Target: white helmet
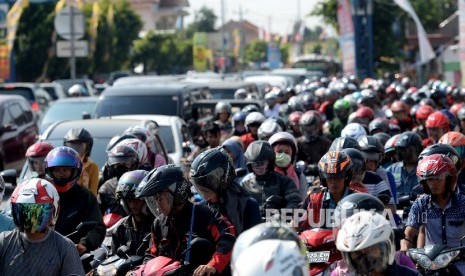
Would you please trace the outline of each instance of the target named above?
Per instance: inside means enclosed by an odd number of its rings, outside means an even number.
[[[135,150],[139,158],[139,164],[142,165],[146,163],[147,163],[148,150],[147,149],[146,145],[141,140],[134,138],[128,138],[130,139],[125,139],[118,143],[117,146],[119,145],[128,146]]]
[[[384,272],[386,268],[394,262],[395,250],[394,233],[388,220],[377,212],[363,211],[355,214],[345,220],[337,236],[336,247],[342,254],[344,260],[347,264],[350,270],[362,274],[366,274],[373,271],[380,272]],[[369,252],[360,252],[360,254],[353,254],[356,252],[364,249],[369,251],[372,247],[378,254],[369,254]]]
[[[125,130],[123,134],[130,134],[134,135],[146,144],[147,148],[151,148],[152,147],[152,143],[154,139],[154,137],[150,131],[146,128],[140,125],[134,125]]]
[[[282,129],[276,121],[277,120],[271,119],[266,119],[260,126],[258,129],[258,136],[260,140],[267,140],[274,134],[282,131]]]
[[[357,123],[351,123],[347,125],[346,125],[341,132],[341,137],[349,137],[353,138],[358,141],[360,138],[367,135],[367,133],[365,129],[361,124]]]
[[[283,224],[262,223],[251,228],[244,232],[238,237],[234,246],[231,262],[232,274],[244,276],[253,275],[268,275],[272,276],[291,275],[309,275],[309,266],[306,260],[306,247],[292,228]]]
[[[79,84],[74,84],[74,85],[70,87],[68,91],[68,95],[71,97],[88,96],[88,94],[86,88]]]
[[[248,132],[248,125],[256,123],[256,124],[260,124],[260,125],[265,121],[265,117],[262,113],[258,112],[251,112],[250,115],[249,113],[245,119],[245,123],[244,124]]]

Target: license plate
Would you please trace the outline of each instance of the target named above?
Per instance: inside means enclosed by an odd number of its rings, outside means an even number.
[[[317,252],[307,252],[308,261],[311,263],[324,263],[328,261],[330,256],[330,251],[321,251]]]

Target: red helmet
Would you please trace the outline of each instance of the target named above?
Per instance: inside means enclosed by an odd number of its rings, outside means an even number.
[[[27,150],[25,155],[27,156],[25,157],[40,157],[45,156],[54,148],[50,143],[44,142],[36,142],[36,143],[30,146]]]
[[[416,119],[419,120],[426,120],[430,114],[434,113],[434,108],[429,105],[423,105],[419,106],[415,114]]]
[[[465,135],[459,132],[455,131],[451,131],[443,135],[438,142],[438,143],[442,144],[446,144],[451,146],[454,147],[465,146]]]
[[[457,103],[455,104],[454,104],[450,107],[449,111],[456,117],[457,117],[458,112],[463,106],[463,104]]]
[[[392,112],[406,112],[408,111],[408,107],[407,106],[404,102],[397,100],[392,103],[390,108]]]
[[[446,177],[446,183],[451,191],[455,190],[457,179],[457,171],[455,166],[452,160],[448,157],[444,155],[440,154],[433,154],[426,157],[419,161],[417,168],[417,175],[421,184],[422,184],[425,193],[430,194],[430,190],[426,184],[426,179],[432,179],[437,178],[443,175]]]
[[[302,117],[303,113],[304,112],[298,111],[293,111],[289,116],[288,120],[290,125],[298,125],[301,117]]]
[[[406,92],[410,94],[415,94],[418,90],[418,88],[413,86],[409,88],[409,90],[408,88]]]
[[[368,121],[371,121],[375,118],[373,110],[371,108],[364,106],[361,107],[359,107],[355,113],[355,118],[366,118],[370,120]]]
[[[446,115],[445,115],[441,112],[437,111],[429,115],[426,121],[426,127],[429,128],[445,128],[449,129],[449,120]]]

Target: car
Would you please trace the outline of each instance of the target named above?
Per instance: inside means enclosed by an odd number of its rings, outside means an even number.
[[[55,101],[44,114],[39,122],[39,133],[43,133],[47,127],[54,123],[59,121],[66,120],[88,119],[93,117],[94,112],[98,97],[80,97],[78,98],[66,98]]]
[[[92,136],[94,140],[93,146],[90,158],[102,169],[107,160],[107,155],[106,148],[112,138],[117,135],[121,135],[129,126],[139,125],[143,126],[150,130],[154,137],[154,146],[156,151],[164,156],[169,162],[170,160],[163,142],[158,132],[158,126],[156,122],[151,120],[137,119],[115,119],[104,118],[100,119],[76,120],[61,121],[57,122],[48,127],[46,131],[41,135],[39,140],[51,143],[54,147],[63,145],[63,137],[65,136],[66,132],[73,128],[85,128]],[[18,179],[19,183],[30,176],[31,172],[29,168],[29,162],[25,162]],[[9,172],[4,171],[3,175],[7,177],[11,182],[15,178],[10,170]]]
[[[303,82],[307,77],[308,73],[307,69],[303,68],[278,68],[280,69],[275,69],[271,71],[271,74],[276,75],[288,77],[292,79],[292,85],[295,85]]]
[[[149,85],[157,83],[163,83],[177,81],[181,80],[186,76],[182,75],[137,75],[133,76],[130,76],[118,78],[113,84],[112,86],[116,87],[119,86],[124,86],[145,85]]]
[[[0,95],[0,118],[1,122],[0,131],[0,170],[13,169],[11,170],[19,171],[26,159],[25,154],[30,145],[35,143],[38,137],[38,130],[37,123],[34,117],[32,109],[29,103],[24,97],[15,95]]]
[[[110,117],[116,115],[136,115],[147,114],[177,116],[183,118],[186,122],[193,118],[197,117],[197,114],[193,114],[192,104],[198,100],[212,98],[208,86],[199,84],[172,82],[165,83],[158,83],[150,85],[146,84],[127,86],[112,86],[104,90],[97,103],[95,114],[95,118],[106,117]]]
[[[138,119],[151,120],[157,122],[159,129],[159,134],[165,145],[167,153],[176,165],[181,165],[182,158],[187,157],[191,151],[193,146],[192,138],[187,125],[185,121],[177,116],[155,115],[120,115],[118,116],[113,116],[114,119]]]
[[[57,100],[59,99],[66,98],[67,96],[67,91],[66,93],[62,85],[58,83],[40,83],[39,86],[46,91],[53,100]]]
[[[83,78],[85,79],[58,79],[53,81],[53,83],[57,83],[62,85],[64,90],[68,96],[68,94],[69,88],[76,84],[79,84],[84,87],[87,91],[89,96],[95,96],[97,95],[97,91],[95,90],[94,83],[92,80]]]
[[[256,83],[254,82],[261,83],[268,83],[273,86],[276,86],[284,90],[288,87],[292,85],[292,79],[289,77],[284,76],[280,75],[275,75],[267,74],[269,75],[264,75],[248,76],[243,78],[244,82],[249,82]]]
[[[219,100],[201,100],[193,103],[193,108],[198,111],[199,114],[202,114],[198,121],[203,123],[209,120],[214,117],[215,111],[215,107]],[[263,101],[259,100],[237,100],[226,99],[222,101],[230,104],[232,108],[231,110],[231,114],[238,112],[244,107],[248,105],[256,105],[259,110],[263,110]]]
[[[234,95],[237,90],[241,88],[245,89],[249,95],[250,98],[254,99],[258,99],[262,98],[256,84],[254,83],[249,83],[241,81],[213,81],[204,83],[210,88],[212,99],[220,100],[227,99],[234,99]]]
[[[53,100],[45,90],[41,88],[38,84],[34,83],[4,83],[0,85],[0,95],[18,95],[23,97],[29,102],[37,120],[39,119],[49,106]]]

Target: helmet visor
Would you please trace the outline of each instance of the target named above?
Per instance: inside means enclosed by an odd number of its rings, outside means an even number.
[[[69,147],[75,150],[81,156],[85,154],[86,146],[85,146],[86,144],[82,142],[66,142],[65,141],[64,146]]]
[[[121,165],[131,169],[133,166],[135,162],[135,158],[134,157],[122,156],[116,156],[118,157],[113,156],[112,157],[108,157],[108,165],[112,166],[117,165]]]
[[[368,275],[374,272],[382,273],[387,268],[389,259],[391,253],[390,247],[387,242],[382,242],[361,250],[353,252],[343,252],[343,256],[345,260],[349,259],[349,263],[353,266],[358,274],[364,275]]]
[[[39,232],[43,232],[50,223],[53,216],[54,208],[53,203],[11,203],[12,214],[15,223],[21,230],[25,230],[34,233]]]

